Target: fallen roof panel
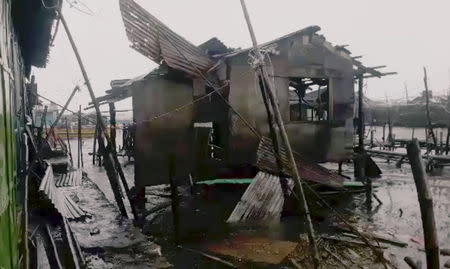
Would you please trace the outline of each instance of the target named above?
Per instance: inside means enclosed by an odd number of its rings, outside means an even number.
[[[197,47],[185,39],[174,32],[148,12],[132,0],[120,0],[120,8],[128,39],[132,42],[132,46],[135,50],[159,64],[163,59],[171,68],[185,72],[192,76],[199,77],[199,71],[203,72],[209,69],[215,63]]]

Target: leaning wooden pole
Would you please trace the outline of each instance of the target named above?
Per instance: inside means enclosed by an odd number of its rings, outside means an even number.
[[[307,223],[308,236],[313,255],[314,264],[317,269],[319,266],[319,258],[315,240],[314,229],[312,225],[311,217],[305,196],[301,180],[293,154],[289,140],[277,102],[273,92],[269,83],[267,83],[267,74],[262,64],[264,60],[260,52],[250,19],[246,6],[245,0],[240,0],[243,11],[251,37],[255,54],[258,59],[260,64],[258,68],[259,74],[265,81],[264,83],[267,87],[267,94],[271,103],[277,124],[281,133],[281,137],[286,148],[292,171],[295,186],[298,192],[299,202],[302,209],[304,210]]]
[[[107,151],[104,141],[101,139],[98,140],[99,148],[104,155],[104,159],[105,169],[107,173],[114,195],[115,199],[117,203],[122,216],[128,217],[128,215],[124,203],[122,199],[121,191],[117,174],[114,156],[111,151]],[[106,130],[105,124],[102,118],[101,113],[98,102],[96,98],[91,84],[84,66],[79,53],[69,29],[63,14],[59,10],[58,14],[62,23],[77,60],[79,65],[87,87],[96,112],[97,120],[101,130],[109,142],[110,140]]]
[[[65,104],[59,113],[57,117],[50,127],[50,131],[46,134],[46,139],[48,139],[49,135],[49,134],[53,133],[55,126],[57,125],[63,114],[67,109],[67,108],[74,96],[76,92],[80,90],[79,86],[76,86],[69,97]]]
[[[422,160],[420,147],[417,139],[413,139],[411,143],[407,147],[408,159],[409,159],[416,187],[420,206],[423,228],[425,244],[427,264],[427,269],[439,269],[439,248],[433,208],[433,203],[432,196],[429,190],[427,182],[427,178]]]

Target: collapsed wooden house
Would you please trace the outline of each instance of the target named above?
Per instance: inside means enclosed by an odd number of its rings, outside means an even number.
[[[127,35],[134,49],[159,64],[158,68],[149,73],[133,79],[112,81],[110,89],[105,96],[97,98],[100,104],[113,103],[132,96],[135,125],[135,181],[137,189],[142,189],[147,185],[154,185],[168,182],[168,160],[170,154],[175,155],[177,175],[194,174],[197,180],[214,177],[241,175],[255,172],[252,168],[256,163],[258,146],[262,136],[268,136],[269,130],[266,112],[253,67],[251,49],[236,50],[228,48],[218,38],[213,38],[197,47],[174,32],[132,0],[120,0],[120,6]],[[362,65],[351,57],[350,52],[342,46],[334,46],[319,34],[320,26],[311,26],[261,45],[270,73],[271,80],[290,139],[292,147],[304,160],[315,162],[340,161],[349,159],[353,150],[353,126],[354,80],[356,69]]]

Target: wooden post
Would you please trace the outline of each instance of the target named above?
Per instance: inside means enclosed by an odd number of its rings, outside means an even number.
[[[415,135],[415,127],[414,129],[413,127],[412,132],[411,140],[414,139]]]
[[[177,187],[174,178],[176,173],[175,156],[172,152],[168,157],[169,165],[169,178],[171,193],[171,202],[173,219],[175,242],[178,246],[179,240],[179,197]]]
[[[98,161],[98,165],[101,166],[102,166],[102,154],[103,154],[100,149],[100,145],[97,150],[98,154],[97,155]],[[103,138],[102,133],[98,124],[98,122],[96,126],[97,130],[97,141],[101,140],[99,139],[103,140]]]
[[[258,75],[264,79],[263,83],[266,85],[267,92],[275,117],[276,122],[279,128],[284,145],[285,145],[292,171],[293,180],[295,185],[300,206],[304,210],[307,224],[308,237],[312,252],[315,269],[318,268],[320,261],[316,245],[314,231],[309,210],[308,204],[307,204],[301,180],[293,154],[289,140],[278,105],[275,99],[275,97],[270,85],[267,81],[268,76],[263,66],[264,59],[260,52],[247,9],[244,0],[240,0],[240,1],[252,41],[254,51],[260,63],[261,64],[257,67]]]
[[[426,100],[426,112],[428,123],[428,130],[432,136],[433,141],[435,148],[436,151],[437,149],[437,140],[433,130],[433,128],[430,115],[429,102],[429,93],[427,81],[427,72],[425,67],[423,67],[424,73],[424,81]]]
[[[96,153],[96,145],[97,139],[98,125],[96,121],[96,123],[94,132],[93,147],[92,164],[95,165]]]
[[[41,116],[40,128],[38,130],[37,138],[37,142],[40,149],[42,146],[42,135],[44,128],[46,120],[46,116],[48,107],[46,105],[44,108],[43,114]]]
[[[123,175],[123,171],[121,170],[121,166],[117,159],[117,156],[109,150],[106,149],[103,139],[98,140],[99,145],[99,149],[102,150],[104,156],[105,168],[117,203],[122,216],[128,217],[124,204],[121,196],[119,179],[117,177],[117,171],[121,177],[122,182],[127,193],[128,199],[130,196],[129,190]],[[100,129],[103,133],[109,144],[110,142],[109,136],[106,131],[105,122],[104,124],[100,109],[98,101],[96,98],[91,84],[86,71],[80,55],[74,41],[62,12],[58,9],[58,14],[66,33],[75,55],[87,87],[94,107],[96,111],[97,121],[99,125]],[[130,201],[133,210],[134,212],[134,206]],[[135,214],[135,218],[137,217]]]
[[[359,171],[357,175],[360,182],[366,182],[366,202],[368,206],[368,210],[371,210],[372,198],[372,180],[368,177],[366,177],[365,164],[366,159],[366,155],[364,145],[364,123],[363,100],[363,72],[364,71],[360,70],[358,76],[358,97],[359,101],[358,116],[358,133],[359,137],[358,144],[358,151],[359,155],[357,159],[359,163],[357,166]]]
[[[362,73],[358,75],[358,152],[361,154],[365,153],[364,152],[364,123],[363,102],[363,75]]]
[[[81,105],[79,106],[78,117],[78,128],[77,137],[78,141],[77,146],[78,144],[78,149],[77,167],[80,168],[81,164]]]
[[[373,148],[374,146],[374,130],[371,130],[370,137],[370,148]]]
[[[79,148],[81,164],[81,167],[84,167],[83,152],[83,142],[81,130],[82,130],[82,124],[81,120],[82,118],[81,109],[81,104],[79,107],[79,139],[80,143],[79,141],[80,148]]]
[[[389,119],[388,128],[388,137],[389,149],[392,150],[393,150],[393,146],[395,142],[393,138],[392,129],[392,125]]]
[[[417,139],[414,139],[407,147],[408,158],[410,162],[413,175],[417,191],[420,206],[423,228],[427,262],[427,268],[438,269],[439,267],[439,247],[437,238],[437,234],[434,216],[432,197],[427,184],[427,178],[423,164],[421,154],[420,147]]]
[[[356,156],[354,160],[354,173],[357,180],[363,182],[365,181],[365,161],[364,154],[365,156],[364,143],[364,129],[363,98],[363,75],[361,70],[357,77],[358,79],[358,130],[357,128],[358,136],[358,145],[357,152]]]
[[[383,149],[385,149],[385,129],[386,123],[384,123],[383,126],[383,134],[382,139],[383,145]]]
[[[444,132],[440,131],[440,146],[439,153],[442,154],[443,152],[443,133]]]
[[[71,163],[72,167],[73,165],[73,158],[71,150],[70,140],[69,135],[68,126],[68,122],[67,117],[65,121],[66,129],[66,135],[69,152],[69,155]]]
[[[445,150],[447,156],[449,151],[450,130],[450,119],[449,117],[448,129],[447,130],[446,143]]]
[[[269,125],[270,134],[272,141],[276,162],[280,178],[280,182],[284,195],[287,191],[287,183],[286,176],[282,162],[279,148],[280,146],[279,137],[276,131],[275,122],[270,105],[270,101],[267,95],[267,90],[268,88],[263,77],[258,75],[259,80],[260,88],[262,96],[266,110],[267,117],[267,121]]]
[[[110,121],[110,132],[111,144],[114,151],[116,151],[116,115],[115,106],[113,102],[109,103]]]

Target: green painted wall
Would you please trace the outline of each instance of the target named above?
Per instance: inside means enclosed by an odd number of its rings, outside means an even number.
[[[21,141],[17,140],[22,130],[19,116],[20,112],[20,95],[23,85],[23,71],[22,58],[19,51],[12,25],[11,14],[11,0],[1,0],[0,3],[0,269],[18,268],[20,259],[19,246],[22,234],[18,214],[20,208],[16,199],[18,188],[17,165],[18,161],[17,146]]]

